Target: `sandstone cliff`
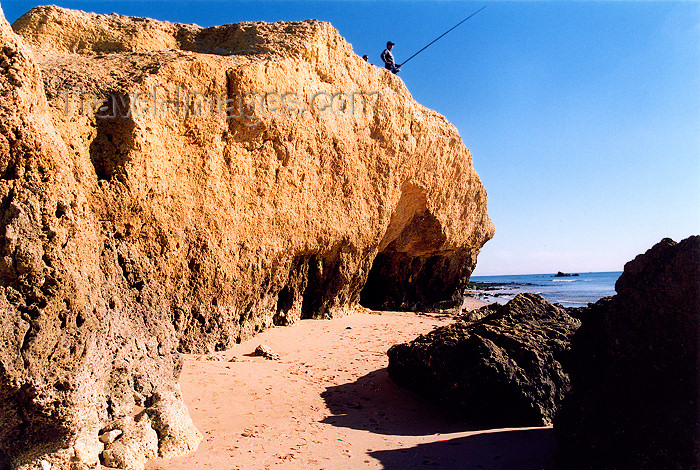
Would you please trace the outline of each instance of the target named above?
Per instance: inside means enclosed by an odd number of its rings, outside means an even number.
[[[57,469],[95,465],[100,459],[113,466],[136,468],[156,453],[168,457],[195,448],[200,438],[181,403],[177,382],[180,366],[178,351],[202,352],[220,350],[266,327],[352,311],[362,297],[365,305],[405,308],[449,298],[471,273],[480,247],[494,234],[486,211],[486,195],[458,133],[443,117],[417,104],[398,77],[363,62],[332,26],[316,21],[293,23],[248,23],[207,28],[111,15],[97,15],[51,7],[34,8],[11,27],[0,17],[0,215],[0,336],[0,462],[19,468],[38,468],[43,458]],[[119,428],[125,436],[105,446],[97,436]]]

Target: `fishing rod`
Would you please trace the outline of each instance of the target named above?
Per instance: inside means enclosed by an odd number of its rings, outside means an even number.
[[[401,66],[405,65],[406,63],[426,49],[434,43],[462,24],[477,14],[484,9],[491,3],[496,0],[492,0],[492,1],[488,3],[479,9],[474,12],[464,19],[451,28],[435,39],[418,51],[411,56],[402,63]]]

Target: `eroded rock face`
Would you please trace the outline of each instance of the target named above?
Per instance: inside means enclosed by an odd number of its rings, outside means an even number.
[[[96,465],[100,457],[126,468],[138,468],[154,452],[153,429],[161,457],[191,451],[201,438],[190,421],[176,382],[182,365],[177,351],[204,352],[220,350],[274,324],[288,324],[300,318],[321,318],[352,311],[363,289],[400,282],[419,299],[430,299],[424,279],[442,279],[445,296],[458,288],[472,270],[479,249],[494,233],[486,212],[486,195],[456,130],[443,117],[415,103],[399,78],[361,60],[330,25],[318,22],[228,25],[212,29],[38,6],[15,23],[16,33],[0,18],[0,217],[0,421],[0,461],[18,468],[39,468],[43,459],[56,469]],[[371,276],[376,255],[394,256],[419,260],[415,277],[403,279],[383,268]],[[422,259],[457,259],[443,270]],[[115,429],[123,432],[107,446],[98,438]]]
[[[176,381],[182,363],[176,350],[178,339],[162,309],[151,309],[138,300],[139,293],[127,287],[114,244],[104,235],[92,188],[83,184],[79,162],[56,128],[44,92],[41,74],[31,54],[0,14],[0,96],[0,209],[2,220],[0,263],[0,406],[0,465],[16,468],[42,468],[49,464],[55,469],[97,464],[104,445],[97,439],[102,427],[115,417],[128,415],[137,406],[152,407],[159,393],[169,393],[183,407]],[[198,443],[201,438],[186,412],[178,426],[178,441]],[[132,427],[122,429],[124,442],[136,443]]]
[[[569,388],[569,379],[560,362],[569,345],[570,338],[580,323],[562,308],[551,304],[537,294],[520,294],[505,305],[492,304],[471,314],[471,318],[482,317],[475,321],[460,320],[450,325],[439,328],[408,343],[392,346],[389,350],[389,376],[400,385],[426,395],[443,403],[476,424],[492,426],[534,426],[551,424],[555,411]]]
[[[698,343],[700,332],[700,237],[693,236],[678,243],[667,238],[625,265],[624,272],[616,283],[617,295],[597,302],[584,313],[582,326],[572,340],[570,367],[572,389],[556,416],[555,427],[562,468],[603,469],[695,469],[699,458],[698,419]]]

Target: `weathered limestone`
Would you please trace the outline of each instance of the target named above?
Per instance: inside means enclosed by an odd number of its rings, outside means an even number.
[[[494,233],[486,212],[486,194],[456,130],[443,117],[415,103],[400,79],[361,60],[330,25],[318,22],[231,25],[207,28],[38,6],[15,23],[16,34],[0,17],[0,420],[0,462],[16,468],[82,468],[96,465],[100,457],[124,468],[138,468],[155,452],[168,457],[194,449],[201,438],[181,401],[177,381],[181,365],[178,351],[205,352],[220,350],[267,327],[310,317],[322,318],[353,311],[365,287],[370,304],[402,306],[449,297],[472,271],[479,249]],[[117,428],[122,433],[106,444],[99,437]],[[410,272],[393,269],[414,260]],[[438,279],[444,288],[434,295],[431,290]]]

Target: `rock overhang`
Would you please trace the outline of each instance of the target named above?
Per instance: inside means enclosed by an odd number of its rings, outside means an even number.
[[[486,194],[457,132],[442,116],[417,104],[399,78],[363,62],[330,24],[318,22],[231,25],[209,28],[38,6],[14,24],[20,39],[4,23],[2,39],[10,66],[2,92],[14,97],[13,107],[1,107],[7,119],[1,134],[9,150],[2,155],[3,246],[2,319],[16,335],[7,338],[0,360],[8,406],[3,415],[15,409],[32,410],[22,419],[6,420],[27,429],[52,435],[55,462],[79,448],[86,463],[99,454],[98,434],[135,407],[146,406],[151,422],[176,434],[160,440],[160,451],[175,452],[172,442],[183,441],[182,451],[192,448],[197,436],[181,403],[176,382],[180,365],[177,350],[204,352],[223,349],[269,326],[347,313],[355,308],[370,278],[377,305],[405,307],[449,297],[473,269],[478,251],[494,232],[486,211]],[[329,101],[324,109],[271,111],[269,100],[242,116],[240,108],[229,115],[207,106],[208,100],[229,100],[292,92],[307,105],[311,95]],[[178,90],[199,97],[168,113],[154,114],[152,108],[159,95],[181,100]],[[60,401],[61,422],[52,422],[40,404]],[[144,113],[116,107],[137,95],[144,99]],[[370,94],[378,100],[349,108],[352,93]],[[29,448],[13,448],[11,458],[17,467],[27,460]]]

